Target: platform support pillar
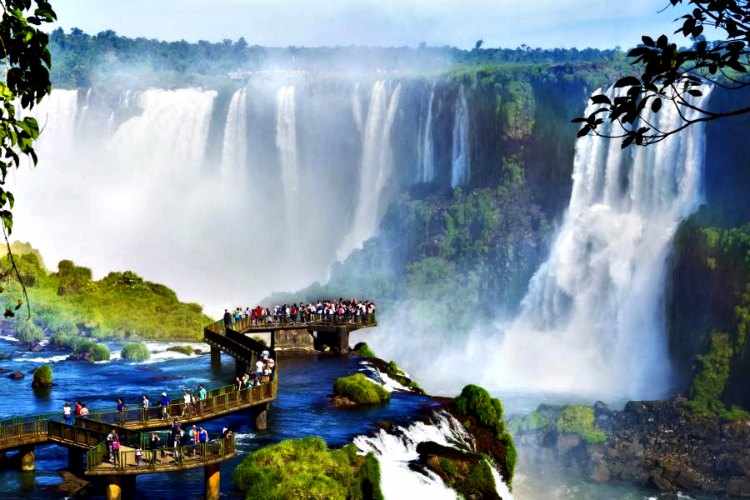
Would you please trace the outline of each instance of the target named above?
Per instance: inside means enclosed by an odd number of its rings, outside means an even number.
[[[205,481],[205,500],[219,500],[220,496],[220,469],[219,464],[211,464],[204,467]]]
[[[210,349],[211,357],[211,364],[213,367],[217,367],[221,366],[221,352],[219,348],[215,346],[212,345]]]
[[[255,429],[261,431],[267,430],[268,426],[268,404],[263,404],[256,407],[254,415],[254,419]]]
[[[35,470],[35,455],[33,446],[27,446],[19,449],[20,467],[21,472],[29,472]]]

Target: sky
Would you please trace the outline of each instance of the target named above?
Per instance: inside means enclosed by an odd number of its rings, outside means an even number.
[[[124,36],[193,41],[245,38],[249,43],[267,46],[335,46],[340,45],[415,46],[422,42],[432,45],[451,45],[463,48],[472,48],[476,40],[483,39],[486,47],[515,47],[524,44],[534,47],[629,47],[637,44],[642,34],[658,35],[675,31],[673,20],[681,13],[672,8],[665,9],[669,0],[302,0],[129,0],[125,1],[79,0],[52,0],[61,28],[78,27],[91,34],[110,29]]]

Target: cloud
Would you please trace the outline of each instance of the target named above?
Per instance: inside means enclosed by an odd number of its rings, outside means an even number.
[[[423,41],[431,45],[453,45],[470,48],[478,38],[483,38],[489,46],[514,47],[523,43],[532,46],[578,46],[609,47],[636,43],[642,33],[669,32],[676,13],[671,9],[658,13],[664,6],[664,0],[633,0],[626,2],[611,0],[317,0],[200,0],[131,0],[127,2],[103,2],[95,0],[58,0],[55,4],[62,26],[66,28],[76,26],[90,32],[112,29],[124,35],[175,40],[218,40],[243,36],[251,43],[275,46],[298,45],[377,45],[384,46],[415,45]]]

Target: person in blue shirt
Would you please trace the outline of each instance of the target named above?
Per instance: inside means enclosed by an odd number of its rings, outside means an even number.
[[[162,418],[167,420],[168,416],[168,407],[170,403],[170,400],[166,392],[162,392],[160,400],[160,404],[162,408]]]

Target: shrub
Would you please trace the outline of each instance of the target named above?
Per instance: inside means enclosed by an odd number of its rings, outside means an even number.
[[[46,364],[39,367],[34,371],[33,375],[33,379],[32,386],[42,388],[51,386],[53,381],[52,368]]]
[[[599,444],[605,442],[607,438],[606,434],[596,426],[593,408],[589,406],[579,405],[569,405],[564,408],[557,420],[556,424],[558,432],[569,434],[576,434],[580,436],[589,444]]]
[[[386,402],[390,399],[390,393],[361,373],[357,373],[352,375],[338,378],[334,384],[334,390],[335,394],[343,396],[359,404],[378,404]]]
[[[502,404],[498,399],[492,398],[486,390],[476,385],[468,385],[463,388],[461,393],[454,401],[458,412],[464,415],[471,415],[478,419],[480,423],[489,428],[494,429],[498,437],[501,437],[504,431],[503,414],[503,409]]]
[[[150,353],[147,347],[144,343],[140,342],[131,343],[125,344],[122,348],[121,354],[122,358],[128,361],[139,362],[147,360],[150,358]]]
[[[364,358],[375,358],[376,356],[367,343],[361,342],[355,345],[354,349],[354,353]]]
[[[192,347],[188,346],[184,345],[186,346],[172,346],[167,348],[167,351],[177,352],[186,355],[192,355],[194,351]]]
[[[43,340],[45,336],[41,328],[40,328],[31,321],[25,320],[20,320],[16,322],[16,336],[22,343],[31,344]]]
[[[90,348],[89,352],[93,361],[104,361],[110,359],[110,352],[107,346],[103,344],[95,344]]]
[[[351,445],[338,450],[330,450],[322,438],[313,436],[294,440],[286,440],[250,453],[235,470],[233,478],[236,486],[245,493],[247,499],[294,499],[303,498],[312,500],[335,499],[383,499],[379,484],[379,466],[372,454],[365,457],[358,456]]]

